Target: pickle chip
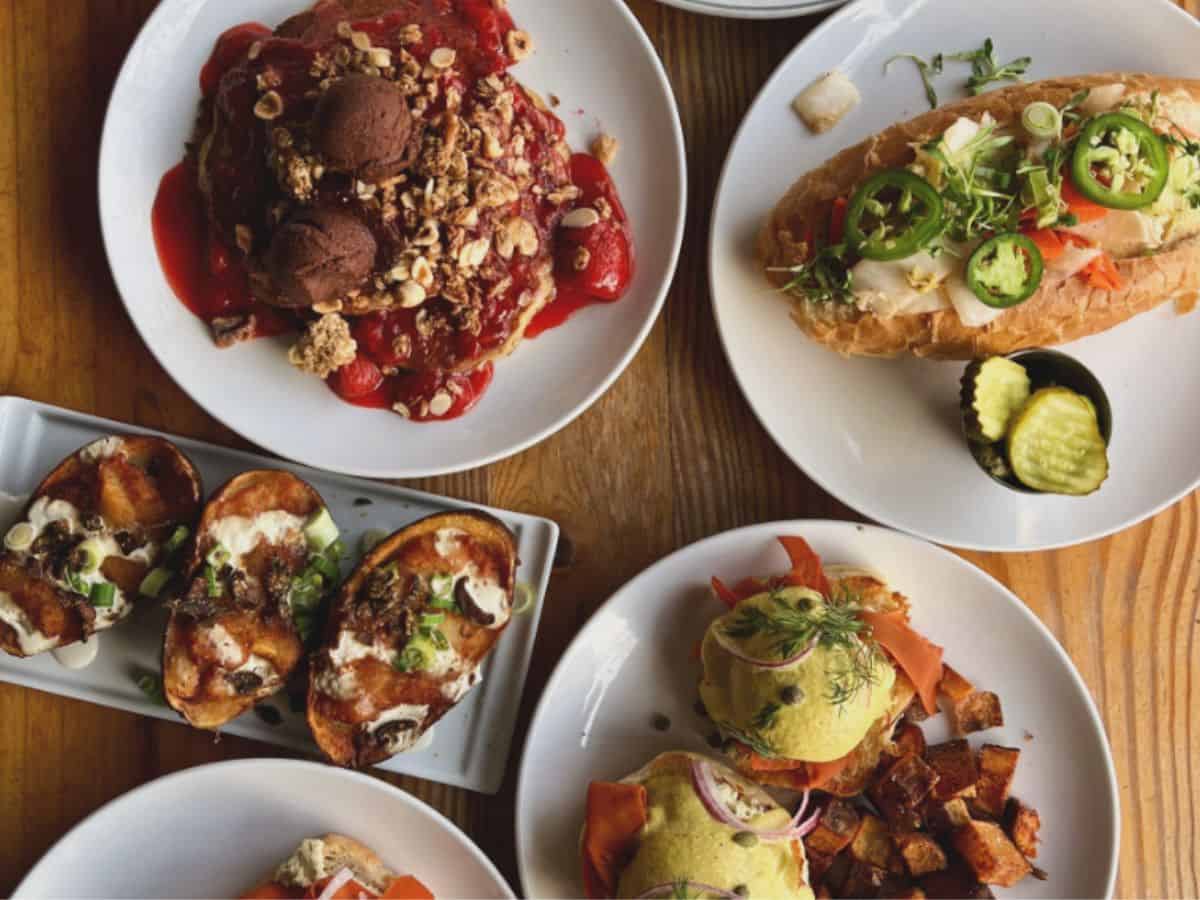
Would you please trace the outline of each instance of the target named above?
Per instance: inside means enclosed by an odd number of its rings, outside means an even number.
[[[1077,496],[1088,495],[1098,490],[1109,476],[1107,446],[1101,432],[1095,407],[1087,398],[1066,388],[1050,387],[1036,391],[1012,423],[1007,440],[1008,457],[1015,477],[1026,486],[1043,492]]]
[[[1003,439],[1014,417],[1026,403],[1031,393],[1031,379],[1024,366],[1005,357],[993,357],[971,363],[964,374],[962,382],[962,411],[967,434],[971,440],[993,443]]]

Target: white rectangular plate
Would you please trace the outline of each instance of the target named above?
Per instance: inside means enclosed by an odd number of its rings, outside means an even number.
[[[516,578],[535,592],[531,611],[514,619],[484,666],[484,680],[432,730],[432,740],[424,746],[392,758],[379,768],[491,794],[501,787],[559,532],[554,521],[483,507],[392,486],[340,476],[166,434],[197,466],[209,494],[237,473],[258,467],[289,469],[319,490],[340,528],[351,557],[343,565],[343,575],[356,560],[360,538],[369,528],[393,531],[430,514],[463,509],[482,509],[500,518],[517,535],[520,564]],[[162,719],[179,721],[172,709],[150,702],[134,682],[138,671],[159,672],[166,613],[162,608],[141,608],[123,625],[92,638],[100,642],[96,661],[78,672],[60,666],[50,654],[23,660],[0,654],[0,680]],[[94,439],[113,433],[153,433],[148,430],[12,397],[0,397],[0,489],[8,509],[0,511],[4,528],[14,519],[43,476],[62,459]],[[281,723],[272,726],[253,710],[226,726],[225,732],[308,753],[316,752],[302,712],[293,712],[284,693],[262,703],[279,711]]]

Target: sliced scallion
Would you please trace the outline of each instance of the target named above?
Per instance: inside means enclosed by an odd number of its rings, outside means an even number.
[[[339,576],[339,570],[337,564],[325,556],[321,555],[315,555],[310,562],[310,567],[324,579],[329,582],[335,582]]]
[[[1027,106],[1022,115],[1022,124],[1026,131],[1033,137],[1040,140],[1054,140],[1061,135],[1063,124],[1062,115],[1058,108],[1046,101],[1036,101]]]
[[[521,582],[516,585],[514,606],[512,612],[513,616],[520,616],[532,610],[536,599],[536,593],[531,585]]]
[[[303,530],[310,548],[318,553],[324,551],[338,539],[339,531],[327,508],[322,507],[319,511],[310,517]]]
[[[89,596],[89,600],[94,607],[101,608],[109,608],[114,605],[116,592],[116,586],[110,582],[99,582],[91,585]]]
[[[207,587],[207,593],[210,598],[217,598],[221,597],[223,593],[223,589],[218,579],[216,570],[210,565],[206,565],[203,572]]]
[[[452,596],[455,580],[453,576],[448,574],[436,574],[430,577],[430,589],[435,598],[448,598]]]
[[[98,570],[105,555],[105,548],[95,539],[88,539],[79,544],[75,551],[79,560],[79,572],[85,575],[92,574]]]
[[[174,553],[181,548],[188,538],[190,534],[189,529],[183,525],[178,525],[163,546],[163,551],[164,555],[168,556]]]
[[[218,571],[230,563],[232,556],[231,552],[227,548],[220,544],[216,544],[209,552],[206,557],[207,564]]]
[[[445,621],[446,617],[445,613],[425,613],[420,616],[420,625],[423,627],[435,627],[441,624]]]
[[[6,548],[19,552],[28,549],[32,544],[36,536],[35,530],[31,524],[26,522],[21,522],[11,527],[6,534],[4,541]]]
[[[324,551],[325,557],[336,564],[342,560],[346,554],[346,550],[344,542],[339,538],[333,541]]]
[[[149,598],[157,598],[173,576],[172,570],[163,567],[159,567],[150,571],[144,578],[139,587],[139,594]]]

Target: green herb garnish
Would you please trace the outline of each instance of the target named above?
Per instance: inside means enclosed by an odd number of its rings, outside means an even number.
[[[210,565],[205,565],[203,572],[207,587],[207,593],[210,598],[217,598],[221,597],[223,593],[223,589],[218,579],[216,569]]]
[[[795,266],[772,270],[789,273],[792,277],[783,288],[784,292],[793,294],[813,302],[850,302],[853,298],[852,275],[848,260],[848,246],[844,243],[816,248],[811,254],[810,259]]]
[[[162,679],[160,675],[146,671],[135,672],[135,682],[149,701],[157,705],[166,706],[167,702],[165,696]]]
[[[753,731],[745,731],[725,722],[715,722],[717,728],[729,737],[747,746],[754,752],[766,758],[776,757],[778,753],[770,742],[760,733]]]
[[[771,638],[770,650],[780,661],[794,656],[815,639],[818,645],[827,649],[847,646],[864,627],[857,613],[862,609],[851,595],[845,594],[824,604],[803,597],[799,603],[790,603],[778,590],[769,597],[773,608],[768,610],[746,605],[739,607],[734,621],[723,629],[728,637],[739,640],[765,635]]]
[[[976,96],[982,93],[989,84],[1004,81],[1019,81],[1032,63],[1032,57],[1020,57],[1008,63],[1000,65],[995,54],[993,40],[989,37],[985,41],[981,49],[946,55],[946,59],[972,63],[972,74],[967,82],[967,87],[971,94]]]
[[[826,698],[832,705],[841,709],[863,689],[875,686],[879,679],[874,667],[880,658],[880,649],[872,642],[856,640],[857,646],[847,648],[847,655],[843,664],[831,668],[826,673],[829,680],[829,686]]]
[[[751,723],[754,728],[759,731],[769,730],[776,722],[780,708],[779,703],[769,702],[763,706],[755,716]]]
[[[939,53],[933,56],[929,61],[917,55],[904,53],[891,57],[885,64],[884,71],[887,72],[893,62],[899,59],[908,59],[915,63],[919,70],[930,107],[935,110],[939,104],[939,99],[932,81],[933,77],[942,74],[944,63],[944,55]]]

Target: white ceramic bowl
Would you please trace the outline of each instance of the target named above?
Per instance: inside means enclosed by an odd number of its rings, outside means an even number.
[[[1166,0],[1055,0],[1010,0],[1001,5],[968,0],[859,0],[824,21],[780,66],[747,115],[727,161],[712,220],[711,277],[716,318],[735,376],[761,422],[780,446],[818,485],[869,518],[941,543],[982,550],[1023,551],[1070,545],[1115,533],[1165,508],[1200,485],[1200,420],[1193,407],[1200,383],[1195,354],[1200,342],[1200,311],[1180,318],[1171,303],[1108,332],[1063,347],[1090,367],[1107,389],[1113,408],[1112,477],[1096,495],[1082,499],[1018,494],[994,482],[976,466],[962,438],[957,407],[962,364],[914,360],[846,360],[808,340],[789,319],[789,303],[767,283],[753,260],[754,239],[769,212],[797,178],[850,145],[928,109],[916,68],[900,61],[885,75],[884,62],[897,53],[931,54],[979,47],[990,35],[1002,60],[1031,54],[1030,79],[1113,70],[1199,76],[1200,23]],[[793,98],[819,75],[836,67],[851,76],[865,101],[831,132],[815,138],[789,108]],[[943,99],[960,96],[970,66],[950,63],[938,84]]]
[[[206,327],[173,296],[159,265],[151,230],[151,208],[161,176],[181,160],[199,102],[198,73],[222,30],[249,19],[276,24],[309,4],[307,0],[251,0],[235,4],[209,0],[163,0],[131,49],[114,89],[105,126],[99,173],[100,207],[105,244],[117,285],[140,335],[169,374],[208,412],[252,442],[282,456],[320,468],[369,477],[420,477],[469,469],[510,456],[548,437],[586,410],[619,376],[643,342],[661,309],[677,260],[685,215],[686,179],[682,133],[673,96],[658,56],[622,0],[562,3],[551,0],[511,0],[511,13],[533,34],[539,50],[515,70],[519,78],[544,95],[556,94],[572,146],[584,149],[602,129],[621,140],[621,152],[611,171],[629,211],[639,267],[629,294],[618,303],[590,308],[556,331],[525,343],[513,357],[497,364],[494,384],[476,410],[454,422],[419,425],[387,412],[361,409],[342,402],[317,379],[291,368],[284,355],[285,340],[262,341],[222,352],[213,346]]]
[[[990,742],[1022,749],[1013,793],[1039,810],[1044,825],[1038,863],[1051,874],[1048,883],[1028,879],[1001,897],[1108,897],[1114,889],[1118,861],[1119,813],[1115,773],[1103,726],[1090,695],[1066,653],[1029,609],[999,582],[945,550],[890,530],[842,522],[797,521],[759,525],[719,535],[678,551],[640,574],[609,599],[574,640],[553,674],[534,715],[523,756],[517,795],[518,862],[526,894],[531,897],[580,896],[578,845],[588,781],[620,779],[663,751],[684,750],[713,753],[704,740],[713,727],[694,712],[700,670],[689,652],[724,607],[713,598],[707,582],[713,574],[732,584],[744,576],[786,572],[789,562],[775,538],[793,534],[806,538],[827,563],[846,563],[876,570],[911,600],[914,628],[945,648],[947,661],[976,685],[1001,696],[1006,727],[973,736],[973,745]],[[950,737],[944,714],[922,726],[931,744]],[[667,732],[656,731],[651,722],[663,714],[671,721]]]

